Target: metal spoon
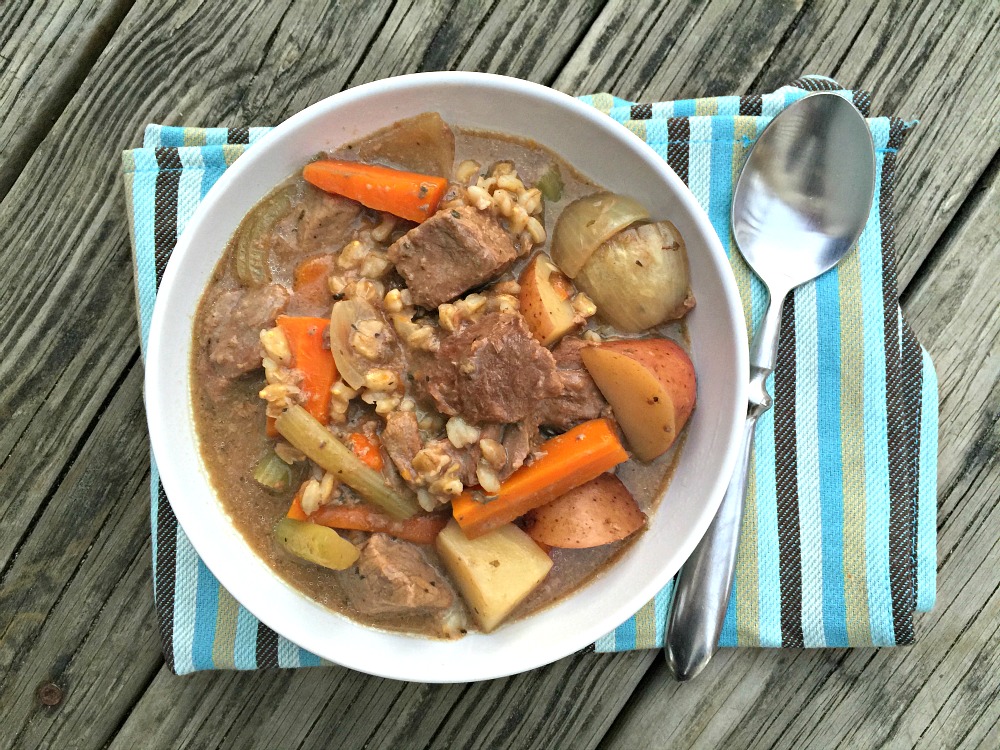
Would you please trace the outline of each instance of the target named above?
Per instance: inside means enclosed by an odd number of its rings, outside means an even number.
[[[678,575],[667,627],[665,653],[670,669],[681,682],[695,676],[715,653],[731,591],[744,504],[748,470],[756,420],[773,405],[765,384],[775,365],[782,308],[785,297],[793,289],[835,266],[858,239],[870,213],[874,190],[875,158],[873,142],[863,116],[850,102],[831,92],[814,93],[785,108],[764,130],[750,152],[735,189],[732,210],[733,235],[744,258],[766,286],[771,299],[750,347],[751,378],[748,414],[744,427],[742,456],[716,516],[706,534]]]

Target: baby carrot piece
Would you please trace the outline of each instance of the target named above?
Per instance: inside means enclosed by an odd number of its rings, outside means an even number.
[[[307,411],[323,424],[328,423],[329,413],[330,390],[337,375],[336,367],[329,346],[324,346],[324,331],[329,325],[329,319],[306,317],[278,316],[277,324],[285,334],[292,356],[292,366],[303,373],[302,389],[308,395],[304,405]]]
[[[307,520],[308,518],[301,505],[301,487],[294,497],[292,503],[287,512],[286,517],[296,520]]]
[[[554,500],[566,492],[595,478],[606,471],[627,460],[628,456],[607,419],[596,419],[584,423],[545,442],[538,451],[543,454],[530,465],[522,467],[501,484],[498,494],[481,503],[468,490],[452,501],[453,516],[467,537],[473,539],[514,520],[531,510]]]
[[[384,464],[383,458],[378,444],[372,439],[361,433],[351,433],[348,438],[348,445],[355,454],[360,459],[371,468],[377,471],[381,472],[383,468]]]
[[[385,533],[404,540],[419,544],[432,544],[437,535],[449,521],[447,514],[419,515],[403,521],[396,520],[381,512],[365,505],[346,506],[330,504],[319,508],[308,519],[314,523],[336,529],[345,529]]]
[[[397,216],[417,222],[422,222],[436,212],[438,205],[448,186],[448,181],[444,178],[396,170],[381,166],[334,160],[320,160],[306,165],[303,170],[304,179],[322,190],[352,199],[370,208],[391,213]]]

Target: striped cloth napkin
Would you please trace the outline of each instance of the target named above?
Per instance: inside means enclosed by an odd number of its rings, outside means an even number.
[[[928,611],[935,599],[936,525],[937,383],[933,366],[900,313],[897,300],[893,208],[896,156],[911,123],[879,116],[868,120],[877,153],[877,185],[871,216],[857,246],[837,268],[796,291],[785,305],[777,367],[770,387],[776,405],[758,422],[736,579],[721,638],[723,646],[804,647],[889,646],[913,642],[913,611]],[[809,76],[771,94],[635,104],[604,94],[581,97],[647,141],[686,183],[707,212],[728,253],[743,301],[749,331],[756,325],[764,309],[765,291],[735,249],[730,235],[729,208],[734,180],[751,145],[776,112],[815,89],[835,90],[869,116],[870,95],[842,89],[831,79]],[[179,674],[208,669],[316,666],[323,660],[274,633],[235,601],[200,560],[174,516],[151,459],[154,596],[167,666]],[[267,132],[267,128],[186,128],[149,125],[141,148],[123,153],[123,170],[134,255],[136,294],[144,351],[158,282],[177,239],[203,196],[233,161]],[[670,584],[634,616],[593,645],[601,652],[662,647]]]

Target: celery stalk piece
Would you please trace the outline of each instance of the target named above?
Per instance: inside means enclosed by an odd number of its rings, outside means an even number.
[[[382,474],[371,469],[300,405],[293,405],[277,417],[275,425],[281,435],[318,465],[355,490],[365,499],[381,508],[395,519],[403,520],[416,514],[420,510],[414,498],[404,495],[386,484]]]

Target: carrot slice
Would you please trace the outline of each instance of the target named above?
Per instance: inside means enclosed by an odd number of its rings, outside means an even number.
[[[384,461],[381,452],[380,447],[376,441],[362,433],[351,433],[348,438],[348,445],[357,457],[374,470],[381,472],[384,466]]]
[[[325,287],[327,278],[330,274],[334,266],[334,255],[321,255],[303,261],[297,265],[294,274],[294,290],[298,291],[307,286],[322,283]]]
[[[352,199],[370,208],[391,213],[397,216],[421,223],[435,212],[448,186],[448,181],[444,178],[402,171],[380,166],[334,160],[320,160],[306,165],[303,170],[304,179],[322,190]]]
[[[336,529],[345,529],[385,533],[395,537],[419,544],[432,544],[438,534],[449,521],[447,514],[419,515],[403,521],[396,520],[368,506],[362,505],[347,506],[330,504],[322,507],[309,516],[309,521]]]
[[[484,502],[479,502],[471,491],[466,491],[452,501],[453,515],[467,537],[473,539],[514,520],[531,510],[554,500],[566,492],[591,480],[629,458],[610,423],[605,419],[596,419],[584,423],[545,442],[540,448],[542,455],[530,465],[521,468],[502,483],[497,494]]]
[[[278,433],[275,422],[277,421],[275,417],[266,416],[266,433],[267,437],[274,438],[280,437],[280,433]]]
[[[328,346],[324,347],[324,331],[329,325],[329,319],[306,317],[278,316],[277,324],[285,334],[293,358],[292,365],[303,374],[302,388],[307,396],[304,406],[309,413],[325,425],[329,419],[330,390],[337,375],[337,371],[331,351]]]
[[[286,517],[296,520],[307,520],[308,518],[301,505],[301,487],[294,497],[290,507],[287,512]]]

